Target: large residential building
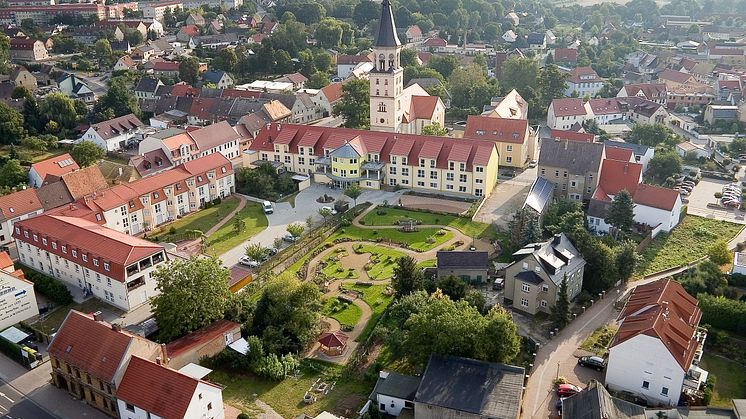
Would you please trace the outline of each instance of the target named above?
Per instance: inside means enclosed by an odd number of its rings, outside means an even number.
[[[178,9],[183,9],[183,4],[181,0],[167,0],[165,1],[160,1],[148,3],[141,3],[140,5],[145,19],[154,19],[163,22],[163,15],[166,10],[173,12]]]
[[[160,148],[168,156],[172,163],[176,165],[215,153],[219,153],[229,160],[240,157],[240,146],[241,137],[235,129],[225,120],[199,129],[177,133],[169,137],[157,136],[149,136],[139,143],[139,154],[143,154]]]
[[[370,120],[371,130],[416,134],[420,134],[425,126],[437,123],[443,128],[445,120],[445,106],[438,96],[431,96],[423,88],[416,84],[406,88],[403,87],[403,68],[400,63],[401,43],[398,37],[390,1],[383,0],[379,25],[378,34],[373,48],[374,62],[374,69],[369,72],[370,90]]]
[[[556,185],[555,190],[555,197],[568,198],[572,200],[581,201],[590,199],[597,186],[601,165],[605,155],[604,145],[600,143],[592,143],[564,140],[542,140],[538,164],[538,174]]]
[[[574,98],[554,99],[549,108],[547,118],[547,124],[551,129],[572,130],[577,131],[585,121],[593,120],[599,125],[605,125],[623,122],[627,120],[642,124],[666,123],[669,118],[669,113],[663,105],[637,96],[623,97],[590,99],[584,103],[582,99]]]
[[[697,299],[688,294],[680,284],[671,279],[662,279],[635,287],[618,319],[619,328],[610,346],[605,382],[610,390],[625,391],[644,398],[649,405],[677,406],[682,392],[698,392],[709,374],[698,366],[702,357],[706,331],[698,326],[702,315]]]
[[[567,289],[569,300],[573,299],[581,292],[585,263],[584,258],[566,236],[562,233],[555,236],[543,243],[531,243],[516,251],[513,255],[515,261],[505,269],[505,299],[511,301],[514,308],[534,315],[539,312],[550,313],[558,298],[558,292],[563,280],[567,279]]]
[[[667,94],[667,87],[665,83],[651,83],[647,84],[629,84],[622,87],[617,94],[617,97],[639,97],[666,106]]]
[[[580,98],[565,98],[561,99],[554,99],[549,106],[547,117],[547,126],[552,129],[569,130],[575,125],[580,126],[586,120],[592,118],[592,112],[587,104]]]
[[[115,151],[124,149],[129,145],[130,141],[134,139],[137,133],[144,125],[134,114],[129,114],[91,125],[80,138],[79,141],[91,141],[106,151]]]
[[[639,144],[629,143],[621,141],[614,141],[608,140],[603,142],[607,151],[610,148],[622,148],[631,150],[633,152],[634,162],[642,164],[644,174],[647,169],[648,164],[656,152],[654,148]]]
[[[482,115],[494,118],[519,119],[528,119],[528,104],[514,88],[505,96],[492,99],[489,109],[482,113]]]
[[[121,309],[128,311],[145,303],[156,294],[155,280],[150,276],[155,269],[166,261],[166,255],[162,246],[123,233],[82,218],[44,214],[15,223],[13,234],[21,263],[79,289]]]
[[[496,182],[498,167],[498,152],[494,141],[413,135],[315,126],[284,124],[269,124],[262,129],[245,154],[245,164],[257,165],[264,161],[280,166],[291,172],[312,175],[317,183],[332,183],[341,187],[356,183],[364,188],[379,189],[384,186],[396,186],[415,189],[422,192],[441,193],[475,197],[489,196]]]
[[[5,248],[14,241],[12,237],[14,224],[17,222],[42,213],[44,210],[35,189],[30,188],[8,194],[0,197],[0,246]]]
[[[210,155],[186,162],[172,169],[146,177],[130,183],[117,185],[109,188],[103,188],[76,200],[73,204],[57,208],[55,214],[74,217],[82,217],[123,233],[135,235],[194,211],[208,202],[229,196],[235,192],[234,172],[231,163],[218,152]]]
[[[538,141],[528,124],[527,119],[511,119],[470,115],[468,118],[464,133],[464,138],[470,138],[494,141],[497,147],[500,158],[499,166],[518,167],[524,167],[530,160],[534,160],[538,151]]]
[[[28,6],[13,6],[0,8],[0,24],[7,25],[14,24],[20,26],[23,20],[29,19],[33,20],[36,24],[43,25],[50,23],[54,17],[59,15],[64,16],[87,17],[95,17],[99,20],[105,20],[107,13],[107,7],[97,3],[81,3],[79,4],[32,5]]]
[[[569,97],[575,95],[581,98],[588,96],[593,97],[600,92],[604,84],[604,79],[600,78],[596,72],[590,67],[576,67],[570,71],[567,81],[567,87],[564,95]]]
[[[44,42],[31,38],[13,38],[10,40],[9,55],[10,60],[29,62],[34,62],[44,60],[48,58],[48,53]]]

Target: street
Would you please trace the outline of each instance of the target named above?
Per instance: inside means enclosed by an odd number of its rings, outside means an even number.
[[[56,417],[48,413],[15,389],[2,379],[0,379],[0,418],[17,419],[52,419]]]

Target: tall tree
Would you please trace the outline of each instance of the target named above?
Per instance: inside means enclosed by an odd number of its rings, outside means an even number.
[[[97,57],[99,61],[105,65],[109,65],[110,61],[112,60],[113,52],[111,45],[108,39],[102,38],[97,41],[94,45],[94,49]]]
[[[4,74],[7,72],[8,68],[10,40],[5,34],[0,34],[0,72]]]
[[[0,166],[0,186],[7,188],[16,187],[26,183],[28,179],[25,169],[22,167],[17,159],[10,159]]]
[[[636,252],[636,246],[634,242],[629,239],[619,246],[615,247],[615,257],[617,269],[619,276],[619,278],[625,281],[629,279],[633,274],[636,268],[638,260],[638,256]]]
[[[5,102],[0,102],[0,143],[9,144],[17,143],[24,137],[24,122],[22,114],[4,103]]]
[[[303,232],[306,228],[300,223],[292,223],[287,226],[286,229],[288,233],[295,237],[300,237]]]
[[[547,65],[540,70],[538,77],[538,91],[541,92],[540,112],[546,112],[553,99],[562,98],[567,87],[567,83],[566,82],[569,76],[569,73],[561,71],[556,65]]]
[[[196,57],[188,57],[180,62],[179,67],[179,76],[180,80],[193,85],[198,81],[199,71],[199,64]]]
[[[362,188],[357,183],[353,183],[351,184],[345,188],[344,193],[346,196],[354,200],[354,206],[356,206],[358,197],[362,194]]]
[[[542,241],[542,234],[538,219],[538,217],[533,213],[527,212],[525,216],[525,221],[523,227],[521,231],[521,246],[531,243],[536,243]]]
[[[570,305],[567,282],[567,275],[565,274],[558,290],[557,300],[552,308],[553,324],[558,328],[564,328],[570,321]]]
[[[423,289],[424,278],[423,277],[422,269],[418,267],[415,259],[408,255],[397,258],[397,264],[394,268],[392,282],[392,286],[398,299],[414,292]]]
[[[117,80],[111,84],[106,94],[101,97],[95,105],[93,111],[94,117],[98,122],[129,114],[133,114],[138,117],[141,115],[141,112],[138,101],[133,92],[123,81]]]
[[[160,292],[152,300],[153,313],[159,326],[160,339],[167,341],[191,332],[223,318],[231,296],[229,288],[230,273],[216,258],[209,259],[193,257],[187,260],[174,260],[169,265],[160,267],[153,273],[156,283],[156,289]]]
[[[82,141],[77,144],[71,149],[70,154],[80,167],[87,167],[96,163],[104,157],[105,153],[103,149],[91,141]]]
[[[537,62],[530,58],[511,57],[502,64],[500,73],[498,77],[501,87],[504,92],[508,92],[513,89],[517,90],[525,100],[529,100],[529,98],[534,96],[538,86],[539,67]]]
[[[315,71],[309,78],[308,82],[305,84],[307,88],[314,89],[321,89],[329,84],[329,79],[326,73],[319,71]]]
[[[337,19],[330,17],[328,17],[321,20],[317,26],[314,35],[315,37],[320,43],[323,48],[337,48],[342,45],[342,27]]]
[[[446,295],[453,300],[456,301],[463,299],[466,295],[468,287],[465,282],[461,279],[452,275],[448,275],[450,276],[443,277],[438,280],[436,284],[437,289],[441,289],[442,293]]]
[[[605,222],[615,227],[619,231],[625,233],[629,233],[634,225],[634,205],[631,194],[626,190],[622,190],[616,195],[615,195],[608,212]]]
[[[631,143],[640,144],[654,147],[661,143],[673,146],[682,140],[674,133],[671,129],[662,124],[658,123],[656,124],[635,124],[630,132],[626,135],[626,140]]]
[[[249,245],[245,248],[245,255],[255,261],[260,261],[268,255],[268,249],[258,243],[254,243]]]
[[[369,97],[370,90],[368,81],[363,79],[350,81],[344,84],[342,88],[343,92],[341,99],[334,105],[332,113],[335,117],[342,116],[344,120],[343,126],[349,128],[368,129],[370,125],[370,120]]]
[[[664,151],[658,151],[651,159],[648,165],[648,169],[646,175],[655,182],[661,183],[665,182],[668,178],[681,172],[682,168],[682,158],[674,151],[669,149]]]
[[[443,78],[448,79],[455,70],[459,67],[460,63],[459,59],[453,55],[433,55],[426,66],[433,69],[443,76]]]
[[[68,129],[72,129],[77,125],[78,115],[75,105],[75,103],[72,99],[60,92],[55,92],[46,96],[40,101],[39,108],[40,114],[43,118],[42,122],[46,125],[48,121],[54,121],[62,127]]]
[[[732,261],[731,253],[725,240],[720,239],[714,242],[708,250],[707,255],[710,261],[716,264],[721,266],[727,264]]]

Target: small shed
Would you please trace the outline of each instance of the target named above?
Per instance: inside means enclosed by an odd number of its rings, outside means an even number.
[[[474,284],[479,284],[484,283],[487,279],[489,266],[488,259],[488,252],[482,251],[438,251],[436,255],[437,261],[437,274],[438,278],[446,277],[452,275],[460,278],[466,282]]]
[[[318,340],[320,346],[320,350],[327,355],[334,356],[341,355],[346,348],[348,337],[344,334],[340,332],[329,332],[323,334]]]

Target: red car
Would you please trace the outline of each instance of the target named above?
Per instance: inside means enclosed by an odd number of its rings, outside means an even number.
[[[572,384],[560,384],[557,389],[557,393],[559,397],[569,397],[574,395],[580,392],[581,388]]]

